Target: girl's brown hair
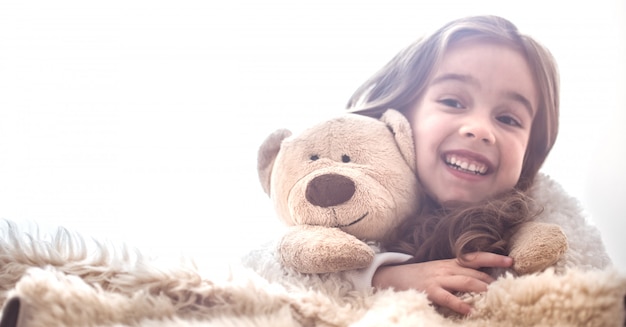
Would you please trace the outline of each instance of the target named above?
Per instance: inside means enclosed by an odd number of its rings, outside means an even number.
[[[519,224],[531,218],[533,214],[528,207],[529,198],[524,192],[529,188],[556,140],[558,129],[559,103],[559,78],[555,60],[548,50],[530,37],[520,33],[515,25],[503,18],[494,16],[473,16],[452,21],[430,35],[420,39],[401,51],[387,64],[356,90],[348,103],[348,111],[376,117],[391,107],[406,114],[422,96],[447,49],[457,42],[468,40],[495,42],[515,49],[523,55],[529,64],[539,96],[537,113],[534,118],[519,180],[511,192],[482,203],[466,204],[443,208],[435,203],[430,203],[418,219],[408,219],[386,245],[388,250],[399,251],[415,255],[416,262],[455,257],[470,251],[486,251],[505,254],[510,234]]]
[[[431,208],[437,207],[437,209],[422,213],[418,219],[406,219],[401,226],[392,233],[383,245],[387,251],[407,253],[413,255],[411,262],[421,262],[458,257],[462,258],[463,254],[479,251],[490,252],[504,255],[508,254],[510,237],[520,224],[529,220],[539,212],[534,207],[530,198],[523,192],[513,190],[494,198],[479,203],[454,205],[445,207],[427,206]]]

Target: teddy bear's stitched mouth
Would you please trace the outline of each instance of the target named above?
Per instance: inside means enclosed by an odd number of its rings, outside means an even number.
[[[368,214],[368,212],[367,212],[364,214],[359,218],[355,220],[348,224],[342,225],[338,225],[334,227],[341,228],[348,227],[353,225],[359,222],[365,218]]]

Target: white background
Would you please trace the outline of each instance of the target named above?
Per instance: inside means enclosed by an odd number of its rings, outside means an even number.
[[[622,200],[626,194],[626,133],[625,68],[626,10],[624,1],[563,2],[529,1],[511,3],[500,1],[382,1],[378,2],[321,0],[313,1],[44,1],[4,0],[0,2],[0,217],[48,231],[62,225],[87,237],[126,243],[162,257],[192,256],[202,264],[217,266],[278,234],[281,226],[256,178],[256,150],[267,134],[279,127],[299,129],[329,115],[340,113],[352,92],[395,53],[421,35],[454,18],[474,14],[497,14],[508,18],[549,47],[559,61],[562,77],[561,131],[557,145],[544,168],[587,208],[593,222],[601,229],[608,251],[619,268],[626,269],[626,251],[622,251],[626,217]]]

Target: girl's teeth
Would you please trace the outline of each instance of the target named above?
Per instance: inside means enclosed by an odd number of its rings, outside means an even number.
[[[470,162],[465,159],[458,157],[454,155],[447,155],[446,158],[446,163],[450,166],[458,170],[461,170],[471,172],[475,174],[485,174],[488,168],[485,164],[477,162]]]

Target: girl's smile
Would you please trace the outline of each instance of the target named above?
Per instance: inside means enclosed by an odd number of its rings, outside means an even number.
[[[443,159],[448,166],[460,172],[475,175],[485,176],[489,172],[492,165],[489,160],[481,155],[465,151],[457,151],[455,152],[449,152],[443,155]]]
[[[459,43],[448,49],[422,96],[408,114],[413,126],[416,148],[417,170],[421,182],[434,200],[440,203],[451,201],[476,202],[513,188],[519,180],[538,100],[532,73],[523,55],[511,46],[501,44],[474,41]]]

